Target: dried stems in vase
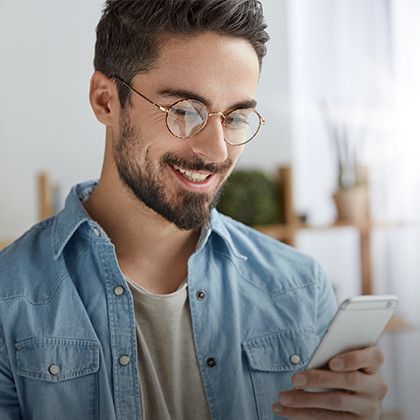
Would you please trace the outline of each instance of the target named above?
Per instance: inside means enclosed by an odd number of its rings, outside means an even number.
[[[360,110],[341,105],[329,106],[324,102],[323,109],[326,123],[332,146],[337,169],[336,188],[335,192],[333,196],[337,210],[337,218],[344,221],[356,223],[361,222],[367,219],[369,214],[368,207],[367,179],[366,172],[361,165],[361,146],[366,134],[366,124],[361,124],[360,117]],[[356,118],[359,111],[359,120]]]
[[[363,142],[366,132],[365,124],[361,124],[360,117],[360,109],[338,104],[333,105],[323,101],[322,107],[327,129],[331,142],[337,170],[336,186],[337,190],[348,190],[364,184],[364,177],[361,171],[361,155]]]

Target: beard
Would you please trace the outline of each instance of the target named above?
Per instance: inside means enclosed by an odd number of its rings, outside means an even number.
[[[218,204],[222,191],[222,186],[214,194],[206,193],[197,193],[181,189],[176,192],[167,190],[162,175],[166,165],[175,165],[190,170],[204,170],[214,173],[227,174],[232,164],[230,158],[222,164],[206,164],[197,158],[183,159],[170,152],[165,153],[159,160],[158,167],[154,166],[150,154],[150,146],[144,151],[144,165],[140,166],[136,158],[141,150],[141,139],[136,136],[130,122],[129,114],[123,110],[121,115],[120,124],[121,129],[119,138],[113,145],[113,156],[120,179],[125,187],[139,200],[162,217],[182,230],[196,230],[202,227],[209,219],[210,211]]]

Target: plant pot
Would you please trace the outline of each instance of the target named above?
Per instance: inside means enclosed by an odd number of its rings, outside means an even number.
[[[365,222],[368,218],[368,194],[366,186],[360,186],[345,190],[339,190],[334,193],[333,197],[337,211],[337,221],[341,221],[355,223]]]

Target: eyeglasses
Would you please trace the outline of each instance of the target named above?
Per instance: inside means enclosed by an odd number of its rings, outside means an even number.
[[[166,113],[166,125],[171,134],[178,138],[185,139],[189,138],[199,133],[207,124],[209,117],[214,116],[221,116],[224,130],[224,139],[228,144],[238,146],[247,143],[255,137],[261,127],[265,122],[264,118],[254,109],[235,109],[227,113],[221,112],[208,112],[207,107],[200,101],[193,99],[182,99],[167,107],[157,104],[138,91],[118,76],[114,75],[110,77],[119,81],[156,107],[159,110]]]

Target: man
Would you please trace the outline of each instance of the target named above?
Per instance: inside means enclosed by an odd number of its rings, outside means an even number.
[[[67,198],[65,208],[59,214],[35,226],[0,254],[0,419],[214,419],[331,418],[336,419],[379,418],[379,405],[387,390],[378,370],[384,357],[376,347],[344,354],[330,362],[330,370],[302,371],[337,308],[330,285],[316,263],[292,249],[218,213],[214,208],[222,186],[249,141],[255,136],[264,118],[255,110],[255,94],[267,37],[260,3],[253,0],[108,0],[97,29],[95,68],[90,87],[90,100],[94,113],[107,130],[104,164],[100,179],[76,185]],[[308,385],[333,389],[322,394],[303,391]]]

